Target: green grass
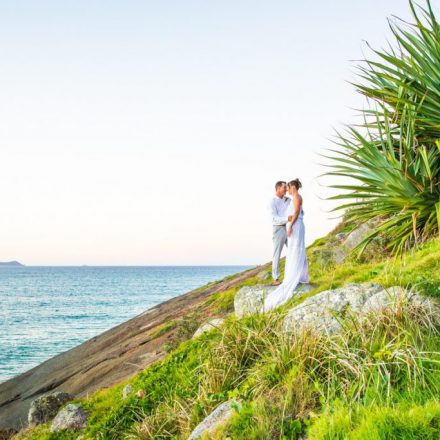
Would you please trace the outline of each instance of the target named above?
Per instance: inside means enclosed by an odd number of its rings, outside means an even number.
[[[350,258],[343,264],[335,264],[330,261],[321,262],[315,247],[308,250],[311,257],[310,273],[312,282],[318,285],[319,291],[337,287],[350,282],[364,282],[371,281],[380,283],[385,286],[400,285],[412,288],[428,296],[440,298],[440,240],[433,240],[420,247],[405,254],[400,258],[391,258],[380,260],[380,254],[375,261],[361,263]]]
[[[337,407],[334,411],[321,415],[311,426],[308,432],[308,439],[313,440],[334,440],[338,439],[355,440],[375,440],[414,439],[435,440],[439,438],[440,428],[440,402],[436,400],[430,400],[421,405],[413,405],[401,402],[393,407],[375,405],[352,408],[345,406]]]

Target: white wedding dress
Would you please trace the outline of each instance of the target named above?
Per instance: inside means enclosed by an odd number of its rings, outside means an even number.
[[[303,221],[303,211],[301,205],[299,214],[293,226],[291,235],[288,239],[286,259],[285,264],[285,273],[283,283],[274,290],[265,298],[264,307],[264,311],[269,311],[283,304],[293,296],[299,283],[305,283],[309,282],[308,268],[308,264],[305,246],[305,229]],[[288,206],[287,215],[289,216],[293,215],[293,201]]]

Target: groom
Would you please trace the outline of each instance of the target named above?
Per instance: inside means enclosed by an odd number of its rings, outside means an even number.
[[[279,271],[279,264],[280,258],[284,245],[287,245],[287,238],[286,225],[288,218],[286,213],[290,200],[286,195],[287,189],[287,184],[283,181],[278,181],[275,185],[275,194],[270,203],[273,228],[273,250],[272,269],[273,285],[277,285],[281,284]]]

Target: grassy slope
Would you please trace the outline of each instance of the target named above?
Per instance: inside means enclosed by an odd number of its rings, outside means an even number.
[[[440,423],[440,405],[435,396],[440,387],[439,361],[440,340],[437,334],[437,322],[429,325],[413,311],[406,311],[398,316],[383,316],[373,325],[362,325],[347,317],[347,337],[328,340],[305,334],[293,342],[280,338],[279,328],[284,312],[302,299],[293,299],[274,313],[236,321],[231,315],[222,331],[214,331],[197,339],[183,342],[163,360],[141,372],[129,381],[135,389],[144,389],[147,396],[138,400],[134,395],[122,401],[121,394],[124,383],[79,400],[91,414],[85,438],[185,438],[194,426],[219,403],[236,396],[241,400],[231,422],[217,433],[217,438],[249,439],[294,438],[307,432],[309,438],[323,439],[344,438],[438,438]],[[330,235],[309,247],[311,277],[317,288],[307,295],[351,282],[377,281],[385,286],[400,285],[411,287],[428,296],[440,297],[440,241],[436,240],[407,255],[403,261],[382,260],[373,254],[363,262],[351,260],[339,265],[332,264],[327,257],[335,239]],[[75,439],[78,433],[50,433],[47,424],[16,436],[21,439]],[[220,314],[231,311],[236,288],[209,297],[210,306]],[[259,281],[254,277],[245,284],[255,284]],[[180,334],[190,336],[183,328]]]

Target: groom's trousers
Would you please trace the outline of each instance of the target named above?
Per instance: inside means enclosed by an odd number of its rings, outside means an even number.
[[[279,270],[279,264],[281,255],[284,245],[288,246],[287,245],[287,234],[285,225],[273,225],[273,247],[272,270],[272,276],[274,280],[278,280],[280,275]]]

